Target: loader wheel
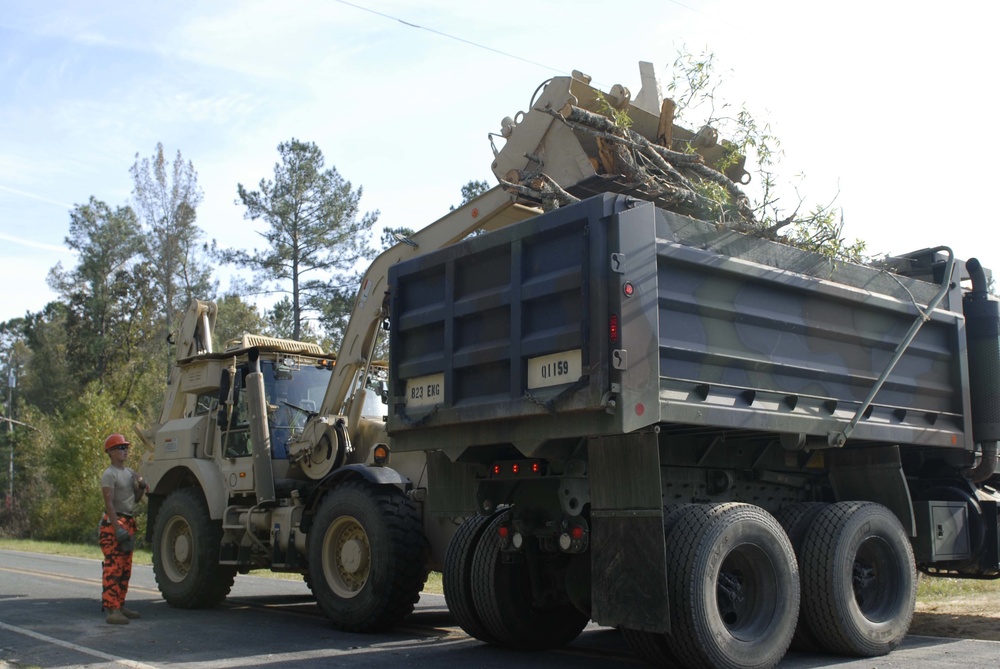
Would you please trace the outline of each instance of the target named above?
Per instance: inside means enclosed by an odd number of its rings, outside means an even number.
[[[887,507],[871,502],[843,502],[829,505],[816,518],[804,539],[801,562],[803,613],[808,628],[826,651],[866,657],[885,655],[900,645],[909,628],[914,610],[917,584],[913,553],[906,532],[897,518]]]
[[[493,518],[479,515],[469,518],[462,524],[450,540],[445,557],[442,583],[447,606],[461,628],[470,636],[484,642],[494,644],[498,643],[497,639],[487,631],[476,611],[472,596],[472,563],[475,550],[484,532]]]
[[[549,592],[560,589],[552,586],[557,573],[569,563],[566,555],[526,556],[523,561],[510,563],[502,561],[500,541],[497,528],[508,518],[508,513],[500,513],[487,525],[473,553],[471,581],[474,608],[488,633],[501,645],[521,650],[544,650],[562,647],[576,638],[589,621],[589,615],[582,613],[566,600],[540,605],[533,600],[530,567],[526,560],[536,559],[537,564],[536,576],[551,581],[546,584],[535,584],[541,589]]]
[[[347,631],[376,632],[393,627],[412,611],[427,577],[426,544],[418,511],[411,500],[397,488],[390,486],[377,487],[366,482],[348,481],[331,490],[323,499],[309,533],[309,583],[320,607],[336,628]]]
[[[677,522],[667,542],[667,574],[671,605],[671,649],[684,666],[708,666],[717,669],[741,669],[775,666],[785,654],[794,632],[799,608],[799,579],[796,561],[791,544],[776,520],[761,508],[746,504],[728,503],[711,505],[692,505]]]
[[[184,488],[175,491],[168,496],[157,513],[153,536],[153,571],[161,594],[170,605],[187,609],[208,608],[221,603],[229,593],[234,582],[237,571],[235,566],[222,565],[218,563],[222,533],[221,522],[211,520],[206,501],[197,488]]]

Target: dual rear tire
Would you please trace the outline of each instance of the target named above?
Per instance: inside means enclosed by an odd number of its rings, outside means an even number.
[[[901,644],[910,626],[915,605],[917,581],[914,558],[908,536],[898,519],[884,506],[869,502],[843,502],[825,506],[815,517],[804,537],[799,551],[802,583],[802,624],[819,646],[829,652],[867,657],[886,655]]]
[[[794,637],[796,648],[867,657],[884,655],[902,643],[912,618],[916,589],[913,555],[907,536],[897,518],[885,507],[868,501],[831,504],[799,504],[782,510],[775,519],[758,507],[742,504],[692,505],[679,513],[665,514],[670,523],[665,528],[671,623],[670,633],[624,630],[625,639],[637,654],[652,665],[742,669],[772,667],[779,662]]]
[[[636,653],[652,665],[741,669],[774,667],[785,654],[795,629],[799,603],[799,581],[795,557],[790,542],[775,519],[758,506],[735,503],[704,505],[690,505],[674,516],[666,530],[667,583],[670,600],[670,633],[624,630],[625,638]]]
[[[638,655],[654,666],[709,667],[713,669],[764,669],[777,666],[795,637],[811,649],[867,657],[882,656],[900,645],[908,630],[915,604],[916,576],[912,551],[906,532],[889,508],[870,502],[846,502],[834,504],[802,504],[780,511],[777,519],[759,507],[738,503],[684,505],[665,512],[667,582],[670,601],[670,632],[623,629],[625,640]],[[497,529],[506,516],[502,513],[489,518],[471,517],[457,532],[446,555],[444,581],[447,604],[466,633],[485,642],[527,650],[551,649],[572,641],[587,623],[586,616],[567,604],[540,608],[532,603],[527,565],[503,561]]]
[[[443,584],[446,601],[456,620],[467,634],[484,642],[522,650],[545,650],[564,646],[577,637],[589,621],[589,617],[561,598],[543,603],[537,601],[533,593],[540,588],[552,593],[565,589],[532,582],[532,578],[557,579],[564,573],[568,556],[561,555],[540,557],[538,561],[539,569],[533,575],[527,561],[506,561],[502,553],[498,527],[508,519],[505,511],[490,517],[473,517],[466,520],[453,537],[446,553]]]

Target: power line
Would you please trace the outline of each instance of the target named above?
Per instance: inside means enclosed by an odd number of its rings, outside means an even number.
[[[343,0],[334,0],[341,4],[398,22],[408,27],[422,30],[498,54],[510,58],[530,64],[561,74],[566,74],[567,70],[562,70],[506,52],[491,47],[430,28],[423,26],[362,6]]]

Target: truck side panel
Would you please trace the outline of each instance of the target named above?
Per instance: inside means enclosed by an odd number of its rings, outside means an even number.
[[[804,434],[820,438],[843,427],[851,420],[918,314],[912,302],[718,255],[679,244],[661,243],[658,255],[660,298],[659,332],[661,421]],[[971,446],[967,391],[963,393],[965,335],[963,318],[957,313],[935,309],[905,352],[853,435],[855,439],[940,446]]]

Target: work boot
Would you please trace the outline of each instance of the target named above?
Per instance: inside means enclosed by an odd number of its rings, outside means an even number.
[[[106,620],[108,624],[119,625],[125,625],[129,624],[129,620],[123,613],[121,609],[110,609],[107,616]]]
[[[120,610],[123,615],[128,619],[137,619],[141,617],[139,612],[130,609],[122,606]]]

